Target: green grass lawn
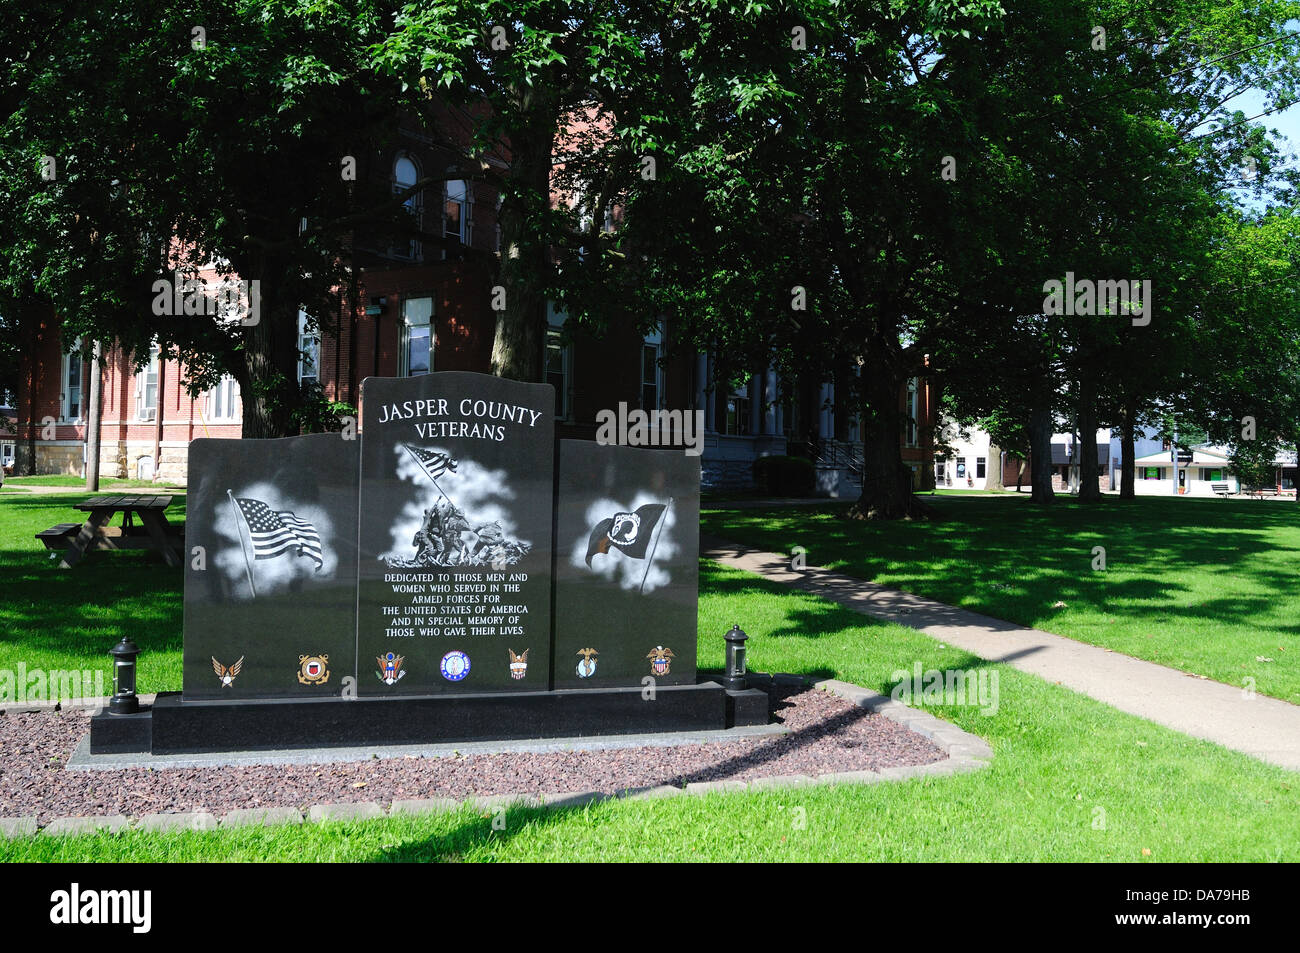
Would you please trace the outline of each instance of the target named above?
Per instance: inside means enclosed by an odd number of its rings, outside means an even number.
[[[26,486],[75,487],[84,487],[86,481],[82,476],[59,475],[12,476],[5,478],[5,485]],[[167,484],[135,479],[101,478],[101,489],[114,488],[164,488]]]
[[[514,809],[504,831],[492,831],[491,817],[467,810],[425,817],[233,832],[100,835],[72,839],[38,838],[0,842],[0,859],[137,861],[384,860],[488,861],[601,860],[968,860],[1263,861],[1300,860],[1300,776],[1138,719],[1030,675],[999,665],[999,704],[996,714],[984,717],[976,707],[935,707],[936,714],[988,739],[996,752],[992,767],[973,774],[904,782],[688,797],[643,802],[617,801],[571,810]],[[750,657],[755,669],[827,674],[887,691],[895,668],[971,668],[986,664],[905,627],[873,622],[845,608],[706,562],[701,575],[700,664],[722,665],[722,633],[736,620],[751,634]]]
[[[168,568],[157,555],[143,551],[91,552],[74,569],[62,570],[33,534],[56,524],[81,521],[86,515],[72,507],[87,494],[21,494],[6,496],[0,506],[0,668],[15,670],[20,661],[28,669],[97,669],[104,672],[106,691],[111,692],[112,678],[108,649],[124,636],[130,636],[141,648],[139,679],[142,691],[181,688],[181,626],[183,570]],[[184,496],[175,496],[166,514],[170,523],[184,520]]]
[[[429,817],[232,832],[104,835],[0,841],[0,860],[448,860],[1119,860],[1300,860],[1300,775],[1155,725],[1000,664],[997,714],[985,717],[977,707],[936,707],[933,712],[989,740],[996,754],[992,767],[974,774],[892,783],[601,803],[582,810],[512,810],[505,831],[493,831],[490,818],[467,810]],[[0,667],[100,664],[108,647],[124,633],[142,645],[140,685],[143,691],[180,688],[181,573],[138,553],[92,554],[74,571],[58,571],[37,548],[32,532],[70,519],[72,495],[12,498],[0,503]],[[888,692],[896,669],[981,667],[987,664],[905,627],[872,621],[847,609],[708,562],[701,563],[699,665],[704,669],[722,667],[724,632],[737,621],[750,633],[749,658],[754,669],[832,676]],[[791,823],[801,807],[805,827]]]
[[[803,545],[808,564],[832,568],[866,579],[1239,686],[1250,676],[1259,692],[1300,704],[1300,565],[1300,508],[1277,501],[1140,498],[1131,502],[1110,498],[1090,507],[1065,499],[1046,509],[997,494],[926,498],[941,518],[926,522],[865,523],[841,519],[845,504],[772,510],[711,510],[703,516],[701,530],[781,554]],[[1106,570],[1093,570],[1094,546],[1105,548]]]

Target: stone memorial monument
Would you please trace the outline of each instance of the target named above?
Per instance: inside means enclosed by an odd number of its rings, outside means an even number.
[[[554,389],[467,372],[440,372],[417,377],[363,381],[360,435],[319,434],[278,440],[195,440],[190,447],[191,486],[187,500],[183,692],[163,693],[136,713],[103,713],[92,718],[91,753],[167,753],[562,737],[710,729],[767,722],[766,695],[695,674],[700,461],[679,450],[646,450],[554,438]]]

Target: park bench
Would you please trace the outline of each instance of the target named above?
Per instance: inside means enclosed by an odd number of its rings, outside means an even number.
[[[1227,498],[1231,493],[1229,484],[1225,483],[1212,483],[1211,487],[1213,494]]]
[[[1279,488],[1275,486],[1264,486],[1255,488],[1251,490],[1251,494],[1261,499],[1265,497],[1275,497],[1279,495]]]

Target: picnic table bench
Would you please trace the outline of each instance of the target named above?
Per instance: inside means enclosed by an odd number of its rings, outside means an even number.
[[[1225,483],[1212,483],[1211,488],[1214,495],[1222,496],[1226,499],[1231,493],[1229,484]]]
[[[94,497],[76,504],[75,508],[89,514],[83,523],[61,523],[35,534],[35,538],[52,551],[65,549],[59,568],[70,568],[78,563],[87,551],[93,549],[113,550],[142,549],[158,551],[169,566],[180,567],[183,550],[184,524],[168,524],[164,513],[173,498],[168,495],[145,494]],[[117,513],[122,513],[122,525],[115,527],[108,525]],[[139,516],[139,525],[133,519]]]
[[[1266,486],[1262,487],[1256,487],[1249,491],[1253,495],[1261,499],[1267,496],[1275,497],[1279,495],[1279,488],[1276,486]]]

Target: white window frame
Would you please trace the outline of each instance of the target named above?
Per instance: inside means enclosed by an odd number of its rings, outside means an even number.
[[[410,366],[411,328],[416,327],[429,327],[428,373],[432,373],[435,368],[436,338],[434,317],[435,303],[432,295],[408,296],[402,300],[401,311],[401,341],[399,375],[405,377],[412,376]],[[419,317],[413,322],[408,311],[410,303],[415,301],[429,301],[429,312],[427,321]]]
[[[472,227],[473,188],[470,180],[445,180],[443,187],[443,238],[454,237],[464,246],[471,245]],[[454,202],[460,206],[460,226],[458,231],[449,230],[448,207]],[[460,199],[452,199],[452,190],[457,184],[463,189],[464,197]]]
[[[135,401],[137,422],[151,422],[157,420],[161,401],[158,392],[159,373],[161,356],[159,346],[155,344],[150,347],[149,360],[145,367],[136,373]],[[154,401],[151,408],[147,403],[150,376],[153,378]]]
[[[572,416],[572,408],[571,404],[573,345],[572,341],[566,342],[560,337],[561,366],[560,370],[561,387],[557,389],[557,420],[570,420]],[[553,337],[561,335],[567,319],[567,313],[556,311],[552,302],[548,302],[547,307],[548,325],[547,330],[547,351],[549,360],[550,343]],[[550,372],[548,367],[545,372],[549,382]]]
[[[910,378],[907,384],[907,410],[908,418],[905,422],[905,438],[904,445],[909,448],[915,448],[919,446],[919,378]]]
[[[311,319],[305,310],[300,310],[298,316],[298,346],[297,376],[300,387],[307,380],[319,382],[320,376],[319,358],[320,342],[318,331],[314,333],[309,330]]]
[[[85,364],[81,354],[81,338],[74,340],[72,351],[62,355],[61,367],[60,420],[64,422],[79,423],[84,415],[84,374]],[[77,412],[74,416],[71,412],[72,402],[72,388],[69,381],[73,369],[71,364],[75,361],[77,367],[76,398]]]
[[[16,441],[6,441],[0,442],[0,467],[13,467],[16,455]]]
[[[400,152],[394,159],[392,178],[394,195],[399,194],[419,181],[422,173],[420,164],[415,157],[405,152]],[[403,205],[415,219],[417,229],[422,228],[423,203],[423,189],[413,194],[404,201]],[[395,249],[394,253],[399,257],[415,261],[422,257],[422,243],[417,239],[412,238],[406,250]],[[409,182],[399,178],[398,170],[403,162],[408,163],[413,171]]]
[[[661,362],[663,355],[663,332],[661,327],[644,336],[638,355],[638,404],[642,410],[651,410],[662,409],[664,404],[665,372]],[[655,351],[653,382],[645,379],[645,353],[647,347],[653,347]],[[644,391],[647,385],[654,385],[656,395],[656,405],[652,407],[645,407]],[[747,392],[742,395],[736,395],[747,397]]]
[[[208,393],[208,420],[212,423],[240,422],[241,418],[236,409],[240,396],[239,387],[233,376],[227,375],[215,386]]]

